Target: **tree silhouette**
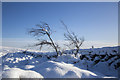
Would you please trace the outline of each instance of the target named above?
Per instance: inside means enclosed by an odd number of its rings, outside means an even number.
[[[70,32],[67,27],[62,20],[61,22],[64,26],[67,32],[67,33],[64,34],[65,39],[68,41],[69,41],[70,44],[66,46],[68,46],[69,47],[73,45],[74,46],[73,49],[76,48],[75,53],[74,52],[75,56],[76,56],[79,51],[79,50],[82,45],[84,41],[84,40],[83,36],[82,38],[78,38],[76,34],[74,32]]]
[[[33,28],[29,32],[30,34],[33,35],[34,37],[39,37],[38,40],[39,41],[37,44],[35,44],[35,46],[40,46],[40,51],[43,46],[43,45],[49,45],[54,48],[57,54],[56,57],[59,55],[59,51],[58,51],[59,46],[53,41],[53,39],[51,38],[52,30],[50,29],[50,26],[46,23],[45,22],[41,22],[41,24],[37,24],[36,26],[37,26],[37,28]],[[49,41],[48,40],[42,40],[41,37],[44,37],[46,34],[49,39]],[[39,39],[40,38],[40,39]]]

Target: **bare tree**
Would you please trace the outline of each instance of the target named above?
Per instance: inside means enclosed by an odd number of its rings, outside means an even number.
[[[41,49],[43,46],[44,45],[49,45],[54,48],[57,54],[58,57],[59,53],[58,48],[59,47],[53,40],[51,37],[52,31],[50,28],[50,27],[47,23],[41,22],[41,24],[37,24],[37,26],[36,24],[37,28],[33,28],[28,32],[35,37],[39,37],[41,38],[37,40],[40,41],[36,44],[34,45],[36,46],[40,46],[40,51]],[[44,40],[43,39],[42,41],[41,36],[45,36],[46,34],[47,36],[49,40],[50,41]]]
[[[84,41],[84,40],[83,36],[82,38],[78,38],[76,34],[74,32],[70,32],[67,27],[62,20],[61,22],[64,26],[67,32],[67,33],[64,34],[65,39],[68,41],[69,41],[70,44],[66,46],[68,46],[69,47],[73,45],[74,47],[72,48],[76,48],[75,53],[74,52],[75,56],[76,56],[79,51],[79,50],[82,45]]]

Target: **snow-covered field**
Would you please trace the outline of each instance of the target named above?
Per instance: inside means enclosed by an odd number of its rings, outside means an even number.
[[[118,47],[108,47],[92,49],[81,49],[79,53],[76,58],[73,53],[72,55],[72,50],[70,50],[66,51],[63,55],[59,56],[56,58],[53,56],[57,53],[53,52],[46,52],[46,53],[31,51],[25,51],[21,49],[9,48],[3,47],[2,51],[1,49],[0,52],[0,59],[2,59],[3,63],[0,64],[0,68],[1,66],[3,68],[3,72],[0,72],[1,76],[0,77],[7,78],[112,78],[118,77],[118,68],[120,68],[120,56],[118,53]]]

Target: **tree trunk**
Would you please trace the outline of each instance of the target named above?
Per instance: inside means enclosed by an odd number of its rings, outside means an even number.
[[[79,51],[79,49],[78,47],[75,54],[75,58],[76,57]]]
[[[47,33],[48,36],[50,40],[51,41],[54,48],[57,54],[58,57],[59,53],[52,39],[53,38],[51,38],[49,33]]]

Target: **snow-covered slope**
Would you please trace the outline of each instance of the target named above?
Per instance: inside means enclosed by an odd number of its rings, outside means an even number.
[[[106,76],[111,77],[117,77],[118,72],[117,72],[119,65],[120,60],[120,56],[118,54],[118,47],[107,47],[107,48],[89,49],[84,49],[80,50],[80,51],[76,58],[73,53],[72,55],[72,50],[67,51],[62,55],[55,58],[56,53],[54,52],[49,52],[45,53],[39,52],[32,51],[34,52],[29,51],[25,51],[21,49],[5,48],[4,48],[1,50],[0,51],[1,55],[0,58],[2,58],[3,64],[2,63],[3,71],[3,77],[10,78],[49,78],[105,78]],[[34,75],[31,75],[32,74]]]
[[[17,68],[9,68],[11,69],[7,69],[3,71],[2,77],[5,78],[43,78],[43,76],[38,73],[34,71],[28,70],[24,70]]]
[[[67,64],[63,62],[59,63],[61,62],[48,61],[46,62],[45,62],[39,65],[36,65],[32,70],[39,72],[41,74],[46,78],[91,78],[102,77],[100,76],[99,76],[89,71],[81,69],[76,67],[71,64]]]

